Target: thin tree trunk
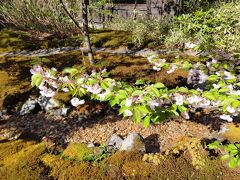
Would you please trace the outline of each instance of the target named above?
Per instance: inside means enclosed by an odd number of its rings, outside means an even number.
[[[64,0],[60,0],[60,2],[62,5],[64,10],[70,18],[80,30],[84,37],[85,45],[86,43],[86,48],[88,55],[89,64],[92,65],[93,65],[94,61],[93,52],[91,46],[89,34],[88,25],[88,10],[87,8],[89,0],[82,0],[82,25],[83,25],[82,29],[79,23],[72,15],[68,10],[66,6],[63,1]]]
[[[87,8],[88,4],[88,0],[82,0],[82,17],[83,33],[86,45],[87,53],[88,53],[88,57],[90,65],[93,65],[94,61],[93,53],[92,50],[90,40],[88,25],[88,10]]]

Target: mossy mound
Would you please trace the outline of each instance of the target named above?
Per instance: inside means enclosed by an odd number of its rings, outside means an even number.
[[[240,142],[240,123],[236,123],[238,124],[231,124],[227,125],[227,131],[222,134],[221,133],[221,137],[224,139],[228,139],[231,142],[233,143],[238,142]]]
[[[93,154],[93,148],[89,148],[84,144],[75,143],[73,144],[68,145],[68,146],[63,152],[63,156],[66,157],[71,160],[76,160],[81,161],[85,159],[91,155]]]
[[[49,176],[51,176],[55,178],[60,180],[61,179],[103,179],[104,173],[102,172],[100,167],[96,165],[93,165],[90,163],[82,161],[73,161],[68,159],[64,159],[59,156],[52,155],[46,154],[42,159],[43,163],[51,169]]]
[[[46,149],[44,144],[42,143],[36,144],[32,142],[17,141],[13,141],[15,142],[1,144],[0,152],[1,156],[0,167],[0,177],[3,179],[13,180],[20,179],[40,179],[45,173],[45,168],[39,159]]]

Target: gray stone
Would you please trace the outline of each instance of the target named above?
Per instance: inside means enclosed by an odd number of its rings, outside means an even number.
[[[133,132],[129,134],[123,141],[119,150],[122,151],[137,151],[146,152],[146,150],[143,137],[137,133],[135,132]]]
[[[107,146],[109,146],[116,150],[120,148],[122,144],[123,140],[121,137],[115,134],[113,134],[109,139],[107,142]]]
[[[48,111],[48,113],[53,115],[60,116],[67,116],[70,109],[70,107],[62,107],[64,108],[56,109],[52,109]]]
[[[87,147],[90,148],[94,148],[95,147],[94,143],[90,142],[91,143],[88,143]]]
[[[45,96],[41,96],[38,98],[38,102],[42,109],[46,111],[47,112],[53,109],[58,109],[63,107],[63,105],[60,101],[53,98],[43,97]]]
[[[35,108],[38,102],[36,99],[30,98],[22,105],[20,112],[20,115],[25,115],[31,113]]]

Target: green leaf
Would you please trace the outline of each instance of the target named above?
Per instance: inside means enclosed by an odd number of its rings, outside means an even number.
[[[215,81],[219,79],[220,78],[216,75],[210,75],[208,78],[209,81]]]
[[[151,121],[151,116],[146,116],[143,121],[143,127],[145,128],[149,126]]]
[[[235,109],[237,109],[240,104],[240,101],[236,100],[232,102],[232,107]]]
[[[147,106],[143,105],[140,105],[136,107],[139,111],[145,114],[146,114],[150,113],[149,108],[148,110]]]
[[[224,154],[226,155],[221,156],[221,160],[223,160],[223,161],[228,159],[230,157],[229,154]]]
[[[158,89],[153,87],[152,89],[151,87],[151,90],[157,98],[158,97],[160,96],[159,90],[158,92]]]
[[[207,145],[208,148],[211,149],[215,149],[219,148],[220,144],[220,141],[214,141],[214,142]]]
[[[238,161],[238,159],[234,158],[232,158],[229,162],[229,167],[232,168],[236,168]]]
[[[35,87],[39,87],[43,79],[42,75],[40,74],[34,74],[33,76],[32,74],[31,80],[32,82],[31,83],[32,87],[37,86]]]
[[[103,80],[104,81],[101,81],[100,85],[102,89],[106,90],[109,86],[109,83]]]
[[[233,156],[237,155],[238,153],[238,149],[236,149],[231,151],[230,150],[230,155]]]
[[[135,85],[144,85],[144,81],[142,80],[137,80],[135,83]]]
[[[140,90],[135,90],[132,94],[132,96],[136,96],[144,94],[144,92]]]
[[[119,99],[124,99],[128,96],[127,92],[123,90],[119,90],[117,96]]]
[[[186,111],[188,109],[186,107],[182,106],[178,106],[178,109],[181,113]]]
[[[72,77],[79,72],[78,69],[74,68],[70,68],[68,67],[64,69],[63,72],[63,73],[70,74]]]
[[[230,148],[228,149],[232,151],[233,150],[237,150],[238,149],[234,144],[230,144],[226,147]]]
[[[215,100],[215,96],[210,92],[204,92],[203,96],[210,100]]]
[[[119,104],[119,100],[116,96],[114,99],[110,100],[110,103],[111,107],[112,107],[117,104]]]
[[[228,92],[229,90],[230,89],[224,87],[220,89],[219,92]]]
[[[124,106],[120,108],[119,111],[119,115],[123,114],[125,110],[129,109],[129,107]]]
[[[164,84],[159,82],[159,83],[154,84],[153,87],[158,89],[165,88],[165,85]]]
[[[140,111],[135,108],[133,108],[133,119],[135,123],[137,123],[141,122],[141,115]]]

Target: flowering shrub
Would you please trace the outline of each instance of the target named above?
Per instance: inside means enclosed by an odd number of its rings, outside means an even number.
[[[223,113],[218,116],[223,120],[232,121],[234,117],[238,117],[240,112],[240,65],[239,67],[240,61],[238,60],[228,60],[230,61],[213,59],[205,63],[200,63],[192,64],[186,61],[181,61],[169,63],[164,59],[160,59],[155,56],[149,56],[148,61],[153,65],[153,69],[159,71],[163,68],[168,69],[167,73],[173,73],[177,68],[186,69],[190,69],[188,75],[187,82],[190,87],[192,87],[200,93],[194,93],[190,96],[185,94],[195,90],[190,90],[190,91],[185,88],[179,88],[184,90],[186,92],[179,93],[177,96],[178,100],[176,102],[177,106],[180,102],[181,103],[185,102],[190,110],[194,111],[198,108],[206,108]]]
[[[209,144],[208,143],[208,148],[212,150],[223,149],[224,149],[225,153],[225,154],[221,156],[221,159],[224,160],[230,159],[228,164],[230,168],[235,168],[240,166],[240,143],[232,143],[224,145],[220,142],[219,141],[215,141]]]
[[[163,83],[148,84],[138,80],[135,87],[123,82],[117,81],[108,77],[108,74],[105,69],[100,72],[93,71],[89,74],[83,73],[79,68],[66,68],[60,73],[54,68],[49,69],[36,65],[31,69],[32,77],[32,86],[37,86],[40,90],[40,94],[44,96],[51,97],[55,95],[56,91],[71,92],[73,97],[70,102],[75,107],[85,103],[84,97],[88,96],[92,99],[100,101],[107,101],[112,106],[119,105],[119,113],[126,117],[131,116],[135,122],[139,122],[143,121],[143,125],[146,127],[152,122],[159,122],[173,115],[180,115],[186,119],[190,118],[189,112],[194,112],[198,109],[208,109],[219,117],[224,120],[231,121],[235,118],[239,117],[240,111],[240,90],[239,73],[240,67],[233,62],[213,60],[204,64],[200,63],[192,64],[186,61],[182,61],[170,63],[163,59],[159,59],[155,56],[149,56],[148,61],[153,64],[153,69],[158,71],[162,68],[168,68],[167,73],[172,73],[178,68],[190,69],[187,81],[192,90],[186,87],[177,87],[173,89],[168,89]]]

